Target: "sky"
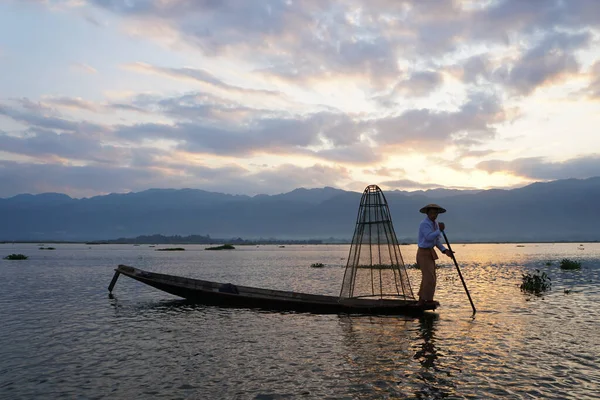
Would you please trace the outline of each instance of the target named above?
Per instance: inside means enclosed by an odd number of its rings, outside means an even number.
[[[600,176],[600,0],[459,0],[453,1],[353,0],[0,0],[0,198],[26,193],[60,192],[79,198],[111,193],[137,192],[152,188],[192,188],[234,194],[279,194],[298,188],[334,187],[359,192],[372,183],[386,190],[515,188],[534,182]]]

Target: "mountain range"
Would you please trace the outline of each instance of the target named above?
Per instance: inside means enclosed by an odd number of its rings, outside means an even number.
[[[231,238],[326,239],[351,240],[362,193],[326,187],[317,189],[300,188],[284,194],[250,196],[225,194],[193,189],[153,189],[123,194],[113,194],[77,199],[60,193],[23,194],[8,198],[0,198],[0,241],[92,241],[157,234],[168,235],[209,235],[214,238]],[[600,199],[600,176],[583,180],[571,179],[535,183],[518,189],[502,190],[460,190],[438,189],[414,192],[392,191],[385,192],[397,236],[400,241],[415,242],[419,222],[425,217],[417,211],[427,203],[438,203],[449,210],[438,219],[446,223],[446,234],[454,241],[488,242],[539,241],[600,241],[598,203]]]

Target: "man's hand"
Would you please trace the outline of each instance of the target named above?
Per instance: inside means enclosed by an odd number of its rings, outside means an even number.
[[[443,222],[439,222],[438,225],[440,230],[443,231],[445,230],[445,224]]]
[[[454,251],[451,251],[447,249],[448,250],[446,250],[442,253],[448,256],[448,257],[453,258]]]

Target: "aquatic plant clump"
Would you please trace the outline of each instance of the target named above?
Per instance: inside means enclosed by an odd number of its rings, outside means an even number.
[[[315,263],[311,264],[311,268],[323,268],[325,265],[324,264],[319,262],[320,263]]]
[[[374,264],[372,265],[357,265],[356,268],[359,269],[364,269],[383,270],[393,270],[394,266],[390,264]]]
[[[11,254],[3,258],[6,260],[25,260],[29,257],[22,254]]]
[[[231,250],[235,249],[234,245],[226,244],[224,245],[218,246],[205,248],[205,250]]]
[[[534,274],[529,273],[523,274],[522,279],[522,283],[519,288],[523,291],[536,294],[539,294],[550,289],[551,287],[551,280],[545,272],[540,273],[540,270],[536,270]]]
[[[179,247],[175,248],[167,248],[159,249],[155,249],[155,251],[185,251],[185,248],[182,248]]]
[[[577,270],[581,269],[581,262],[571,260],[564,258],[566,259],[561,260],[560,263],[560,268],[564,270]]]
[[[416,263],[412,264],[408,264],[407,263],[406,268],[411,269],[415,269],[420,270],[420,266]],[[436,269],[440,269],[442,265],[436,263],[435,268]]]

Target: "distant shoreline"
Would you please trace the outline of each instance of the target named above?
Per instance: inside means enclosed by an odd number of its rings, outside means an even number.
[[[227,244],[235,244],[241,246],[266,245],[349,245],[352,241],[336,241],[318,240],[314,239],[310,240],[272,240],[258,241],[246,240],[242,241],[215,239],[214,241],[204,242],[174,241],[138,241],[132,240],[128,241],[116,240],[84,241],[38,240],[18,240],[12,241],[8,240],[0,241],[0,244],[73,244],[96,245],[126,244],[139,245],[163,245],[167,244],[172,245],[204,245]],[[453,241],[452,244],[551,244],[572,243],[583,244],[600,243],[600,240],[585,240],[581,241],[567,240],[561,240],[559,241]],[[416,245],[416,242],[405,242],[398,243],[402,246]]]

